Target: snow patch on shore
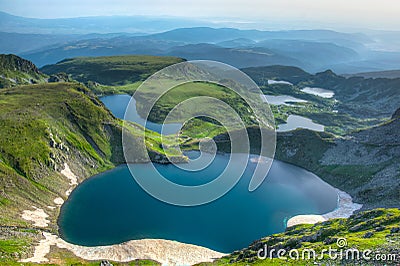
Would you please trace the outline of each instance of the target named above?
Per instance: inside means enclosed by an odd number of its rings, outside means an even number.
[[[74,188],[74,187],[78,185],[78,179],[76,175],[72,172],[67,163],[64,163],[64,168],[61,172],[61,174],[68,178],[70,182],[70,188],[66,191],[66,195],[69,196],[72,191]]]
[[[348,218],[356,211],[362,208],[362,204],[353,203],[351,196],[345,192],[338,189],[336,189],[338,194],[338,207],[334,210],[325,214],[319,215],[298,215],[293,217],[289,219],[287,223],[287,227],[289,227],[300,224],[313,224],[337,218]]]
[[[55,198],[53,202],[57,205],[62,205],[64,202],[64,200],[60,197],[56,198]]]
[[[43,210],[43,209],[32,206],[35,209],[33,210],[24,210],[22,214],[22,218],[25,220],[34,222],[34,226],[41,227],[47,227],[50,222],[50,221],[46,219],[50,216]]]
[[[166,265],[191,265],[203,262],[210,262],[227,254],[217,252],[207,248],[189,244],[182,243],[175,241],[159,239],[154,239],[132,240],[121,244],[106,246],[87,247],[71,244],[63,240],[57,236],[47,232],[43,232],[44,239],[39,242],[39,245],[35,247],[35,251],[33,257],[21,260],[21,262],[31,262],[38,263],[50,261],[45,257],[50,251],[50,246],[56,246],[60,248],[66,249],[72,252],[77,256],[86,260],[108,260],[122,262],[126,262],[138,259],[151,259]]]

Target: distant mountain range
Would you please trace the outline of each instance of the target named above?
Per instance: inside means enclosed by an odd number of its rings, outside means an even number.
[[[229,28],[191,27],[193,28],[181,28],[172,30],[157,34],[153,34],[152,37],[158,39],[179,41],[187,43],[213,43],[231,40],[240,39],[240,38],[245,39],[252,40],[257,42],[261,41],[274,39],[293,40],[325,41],[327,41],[340,44],[353,42],[354,46],[358,42],[367,42],[372,40],[369,37],[361,33],[355,34],[342,33],[329,30],[301,30],[279,31],[244,30]]]
[[[400,70],[388,70],[386,71],[368,72],[352,74],[353,75],[343,75],[346,77],[356,76],[360,77],[369,78],[390,78],[388,79],[400,78]]]
[[[61,46],[61,45],[76,41],[93,39],[110,38],[114,38],[122,35],[121,33],[107,34],[82,34],[84,35],[76,34],[42,34],[22,33],[18,33],[0,32],[1,39],[0,46],[0,51],[3,53],[21,53],[33,51],[39,49],[46,47],[47,48],[54,46]],[[133,34],[124,34],[124,36],[133,36]]]
[[[221,25],[210,22],[168,18],[126,17],[98,17],[59,19],[36,19],[19,17],[0,12],[0,53],[11,53],[19,55],[30,60],[40,67],[49,64],[53,64],[64,59],[82,56],[101,56],[130,54],[165,55],[182,57],[188,60],[201,59],[221,61],[239,68],[275,65],[284,65],[300,67],[310,72],[319,72],[330,68],[337,73],[346,74],[397,69],[400,61],[400,49],[394,49],[398,41],[394,33],[381,32],[359,33],[343,33],[330,30],[301,30],[279,31],[245,30],[230,28],[213,28]],[[383,51],[381,46],[387,42],[390,51]]]
[[[142,33],[140,34],[160,32],[183,27],[193,27],[205,25],[210,26],[216,26],[212,23],[190,19],[172,18],[170,17],[165,18],[159,17],[133,16],[98,16],[71,18],[44,19],[30,18],[16,16],[0,11],[0,31],[22,33],[55,34],[79,34],[102,33],[100,34],[121,32],[130,33]]]

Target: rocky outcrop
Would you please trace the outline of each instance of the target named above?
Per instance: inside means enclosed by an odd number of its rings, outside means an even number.
[[[0,54],[0,69],[5,70],[17,71],[24,72],[30,74],[40,74],[40,72],[36,66],[30,61],[17,56],[12,54],[4,55],[6,54]]]
[[[381,125],[354,133],[346,138],[336,140],[334,146],[326,151],[320,162],[323,166],[334,167],[348,171],[348,180],[342,179],[342,187],[348,191],[354,197],[355,201],[365,204],[367,208],[376,207],[400,207],[400,185],[399,181],[400,163],[400,120],[397,112],[393,115],[394,119]]]
[[[42,83],[46,82],[47,76],[39,71],[38,69],[32,62],[12,54],[6,55],[4,54],[0,54],[0,88],[5,88],[12,87],[18,85],[22,85]]]
[[[179,155],[175,156],[171,156],[167,157],[166,155],[150,151],[149,154],[151,161],[161,164],[180,163],[187,163],[189,159],[188,158],[187,156],[183,156]]]
[[[315,173],[328,183],[350,194],[356,203],[362,203],[364,209],[380,207],[400,207],[400,185],[399,181],[400,175],[400,127],[399,110],[397,110],[390,120],[380,125],[353,133],[344,137],[336,137],[332,135],[305,130],[299,130],[278,134],[276,158],[302,167]]]
[[[50,76],[48,80],[48,82],[70,82],[74,81],[72,79],[68,74],[61,72],[62,73],[58,73]]]

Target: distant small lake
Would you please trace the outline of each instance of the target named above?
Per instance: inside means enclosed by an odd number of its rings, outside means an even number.
[[[298,128],[302,128],[309,129],[315,131],[323,132],[324,130],[324,126],[313,122],[311,119],[296,115],[289,115],[288,119],[286,124],[280,124],[278,127],[277,131],[280,132],[284,132],[294,130]]]
[[[307,101],[287,95],[280,95],[276,96],[270,95],[261,95],[261,98],[265,101],[272,105],[286,105],[291,106],[290,102],[291,103],[307,103]]]
[[[268,85],[280,84],[289,85],[294,85],[290,82],[281,80],[268,80]]]
[[[104,104],[117,118],[124,119],[125,112],[128,105],[131,99],[133,103],[136,107],[136,100],[132,97],[130,95],[122,94],[117,94],[115,95],[106,96],[99,98]],[[163,126],[162,124],[155,123],[148,121],[144,119],[138,114],[136,109],[131,108],[129,115],[130,121],[137,123],[153,131],[157,132],[161,134]],[[164,133],[165,135],[177,133],[181,128],[181,124],[175,123],[171,124],[164,124]]]
[[[301,91],[306,93],[318,96],[324,98],[332,98],[334,97],[334,93],[333,91],[321,88],[318,88],[306,87],[302,89],[301,90]]]

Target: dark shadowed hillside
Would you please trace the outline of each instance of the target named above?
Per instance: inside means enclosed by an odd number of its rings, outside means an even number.
[[[277,158],[303,167],[317,174],[329,183],[351,194],[356,202],[364,203],[364,208],[383,207],[400,207],[400,201],[400,122],[398,109],[396,113],[390,121],[378,126],[356,132],[341,138],[335,138],[324,133],[319,133],[306,130],[300,130],[278,134]]]
[[[358,73],[350,75],[343,75],[346,77],[355,77],[374,78],[387,78],[391,79],[400,78],[400,70],[390,70],[386,71],[370,72]]]
[[[288,81],[294,84],[301,83],[299,82],[305,81],[311,78],[312,76],[311,74],[306,72],[300,68],[296,67],[286,66],[280,66],[274,65],[276,66],[253,67],[249,68],[244,68],[241,70],[251,77],[257,84],[261,85],[265,85],[269,79],[274,80],[279,80]]]

